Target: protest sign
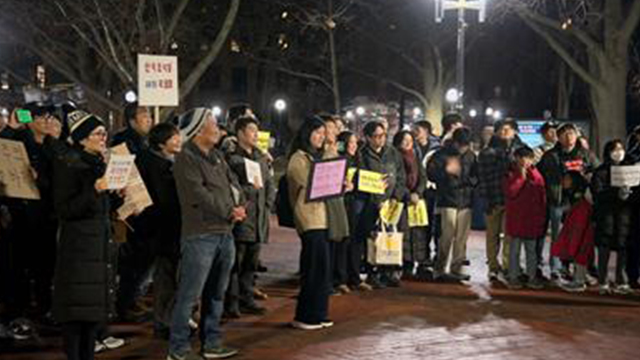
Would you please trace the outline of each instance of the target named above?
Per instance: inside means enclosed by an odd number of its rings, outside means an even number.
[[[397,225],[399,221],[403,211],[404,207],[404,203],[394,200],[388,200],[383,203],[380,212],[380,218],[383,223],[390,225]]]
[[[135,164],[134,161],[136,156],[132,155],[121,155],[114,154],[110,155],[105,176],[106,181],[107,179],[107,190],[119,190],[127,186],[131,172]]]
[[[384,181],[385,175],[381,173],[365,170],[360,169],[358,172],[359,175],[358,188],[359,191],[373,194],[385,194],[385,185]]]
[[[137,168],[134,163],[126,187],[125,186],[126,192],[124,203],[117,211],[119,219],[124,220],[134,214],[139,214],[146,208],[154,204],[153,203],[142,178]],[[111,149],[111,154],[120,155],[131,155],[125,143]]]
[[[357,170],[357,168],[353,167],[352,167],[348,169],[347,174],[347,180],[349,183],[353,183]]]
[[[265,153],[268,152],[271,144],[271,136],[270,132],[259,131],[258,136],[258,141],[257,146],[261,151]]]
[[[33,122],[33,118],[31,112],[28,110],[24,109],[20,109],[16,111],[16,115],[20,123],[25,124]]]
[[[315,201],[322,200],[342,195],[344,191],[347,168],[347,160],[343,158],[319,161],[312,164],[311,173],[309,177],[309,183],[308,188],[307,201]]]
[[[138,54],[138,101],[141,106],[178,106],[179,102],[178,61],[176,56],[162,56]]]
[[[616,187],[632,187],[640,185],[640,165],[635,165],[631,166],[611,166],[611,186]]]
[[[417,204],[408,206],[408,219],[409,227],[424,227],[429,225],[427,208],[426,204],[424,200],[419,200]]]
[[[263,187],[264,183],[263,183],[261,167],[259,163],[245,158],[245,167],[247,179],[249,183],[259,187]]]
[[[40,199],[40,194],[35,182],[30,163],[26,150],[22,142],[3,139],[0,139],[0,177],[0,195],[6,197],[36,200]]]

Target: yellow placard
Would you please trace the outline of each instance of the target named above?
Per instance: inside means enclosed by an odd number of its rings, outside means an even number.
[[[380,212],[380,219],[386,224],[395,225],[399,222],[404,206],[404,204],[395,200],[390,200],[392,201],[386,200],[382,205]]]
[[[266,153],[269,149],[271,133],[269,132],[260,131],[258,134],[258,140],[257,147],[262,151]]]
[[[424,227],[429,225],[428,218],[428,213],[426,203],[424,200],[419,200],[417,204],[408,206],[408,219],[409,227]]]
[[[352,183],[353,183],[354,178],[357,171],[357,168],[353,167],[349,168],[348,167],[347,174],[347,182]]]
[[[359,175],[358,188],[359,191],[373,194],[385,194],[384,174],[360,169],[358,172]]]

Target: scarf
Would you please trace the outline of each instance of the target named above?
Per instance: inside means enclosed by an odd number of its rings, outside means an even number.
[[[403,149],[402,154],[403,160],[406,173],[406,185],[409,190],[412,191],[417,187],[419,179],[419,172],[418,163],[416,159],[415,153],[412,151],[404,151]]]

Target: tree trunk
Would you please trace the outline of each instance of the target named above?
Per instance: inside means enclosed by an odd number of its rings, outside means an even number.
[[[335,25],[333,17],[334,16],[333,9],[333,0],[328,0],[327,4],[328,6],[328,17],[329,21],[327,24],[327,31],[329,39],[330,54],[331,60],[332,88],[333,92],[334,108],[334,113],[339,114],[341,109],[340,96],[340,92],[338,72],[337,56],[336,52],[335,43],[335,36],[334,32],[335,28]],[[330,26],[329,22],[334,23]]]
[[[590,93],[593,106],[594,118],[592,134],[595,134],[596,148],[600,149],[606,142],[615,139],[625,139],[626,133],[626,94],[627,72],[626,66],[619,67],[609,66],[601,68],[603,74],[602,78],[603,84],[598,87],[590,87]]]
[[[441,120],[444,114],[443,102],[444,96],[444,92],[442,84],[439,84],[428,91],[425,95],[429,102],[425,106],[425,115],[427,120],[431,123],[433,130],[434,134],[441,134],[442,130],[441,125]]]
[[[561,59],[559,60],[558,75],[557,101],[555,117],[561,119],[570,119],[570,104],[573,87],[573,74],[566,63]]]

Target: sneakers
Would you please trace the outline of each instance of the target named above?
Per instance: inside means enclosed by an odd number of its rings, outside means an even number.
[[[610,287],[609,284],[599,285],[599,294],[602,295],[610,295],[612,292]]]
[[[125,345],[126,343],[124,339],[114,337],[110,336],[100,341],[96,341],[94,349],[95,353],[99,353],[104,351],[117,349]]]
[[[314,330],[319,330],[325,328],[321,323],[319,324],[310,324],[294,320],[291,324],[292,327],[301,330],[311,331]]]
[[[540,290],[544,289],[544,283],[540,280],[536,278],[536,279],[533,280],[526,283],[526,288],[533,290]]]
[[[20,318],[11,322],[8,327],[11,334],[14,340],[26,340],[36,335],[35,327],[33,323],[29,320],[24,318]]]
[[[329,319],[325,319],[320,322],[320,325],[324,328],[329,328],[333,326],[334,324],[334,322],[333,321]]]
[[[573,293],[578,293],[586,291],[587,288],[586,284],[582,283],[572,282],[568,282],[570,283],[566,283],[560,284],[560,288],[564,290],[565,291]]]
[[[470,275],[462,273],[451,273],[450,275],[452,276],[454,280],[459,281],[468,281],[471,279]]]
[[[634,292],[629,285],[623,284],[625,285],[618,285],[613,289],[613,293],[619,295],[628,295],[633,293]]]
[[[244,305],[240,305],[240,309],[239,309],[241,314],[252,315],[263,315],[266,313],[266,309],[255,304],[248,304]]]
[[[488,275],[489,281],[492,282],[496,282],[500,280],[500,272],[498,271],[490,271]]]
[[[268,295],[259,289],[258,288],[254,288],[253,293],[254,299],[257,300],[263,301],[268,299],[269,298]]]
[[[522,283],[517,281],[509,281],[507,284],[507,288],[510,290],[521,290],[523,287]]]
[[[186,360],[187,358],[187,356],[186,355],[168,354],[166,360]]]
[[[201,354],[205,359],[221,359],[228,358],[234,356],[238,354],[238,350],[230,348],[222,347],[216,347],[218,348],[204,350]]]
[[[336,290],[340,293],[345,295],[350,293],[351,291],[347,285],[343,284],[338,286],[337,286],[335,290]]]
[[[373,289],[373,287],[365,282],[362,282],[356,286],[355,287],[356,290],[364,292],[372,291]]]

